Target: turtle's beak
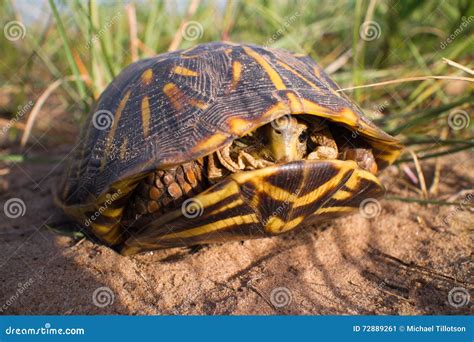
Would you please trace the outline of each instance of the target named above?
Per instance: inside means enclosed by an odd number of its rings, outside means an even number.
[[[306,155],[307,147],[307,125],[301,122],[295,118],[289,115],[286,115],[271,122],[267,129],[267,136],[269,143],[269,148],[276,162],[289,162],[302,159]]]

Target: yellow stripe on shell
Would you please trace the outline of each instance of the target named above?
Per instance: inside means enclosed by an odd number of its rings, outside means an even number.
[[[316,211],[315,211],[314,215],[319,215],[327,213],[331,213],[348,212],[354,211],[358,208],[351,207],[339,206],[337,207],[333,207],[321,208]]]
[[[141,111],[142,127],[144,136],[146,139],[149,135],[150,129],[150,118],[151,120],[150,111],[149,99],[146,95],[142,97],[141,106]]]
[[[116,112],[113,119],[112,126],[108,134],[106,141],[106,146],[104,156],[101,163],[101,171],[103,171],[103,169],[110,154],[112,148],[116,130],[121,117],[122,112],[124,109],[130,96],[132,90],[128,90],[120,102]]]
[[[294,113],[301,113],[303,110],[302,104],[300,100],[294,93],[288,92],[287,95],[288,100],[289,100],[291,112]]]
[[[239,136],[243,136],[254,128],[254,124],[250,121],[237,117],[230,117],[226,122],[232,134]]]
[[[241,205],[245,203],[242,200],[238,199],[236,199],[236,200],[215,210],[208,214],[210,216],[212,216],[220,213],[233,208]]]
[[[277,90],[285,90],[286,86],[281,78],[277,72],[264,57],[249,47],[243,46],[244,51],[258,63],[265,71],[269,77],[271,81],[275,86]]]
[[[120,146],[120,153],[119,155],[121,160],[124,160],[126,157],[128,149],[128,139],[129,138],[125,137],[121,145]]]
[[[143,84],[147,85],[150,84],[153,79],[153,70],[151,69],[146,69],[142,74],[141,79],[143,83]]]
[[[163,88],[163,91],[169,100],[173,108],[177,110],[181,110],[183,106],[181,93],[179,89],[175,84],[171,83],[167,83]]]
[[[335,188],[340,184],[342,180],[350,170],[350,168],[341,167],[336,175],[314,190],[302,196],[298,197],[294,204],[293,208],[297,208],[314,202],[323,197],[330,191]]]
[[[183,76],[198,76],[199,74],[197,72],[187,68],[180,66],[175,66],[172,70],[173,73]]]
[[[215,133],[215,134],[208,138],[202,141],[195,146],[192,151],[193,153],[205,151],[210,151],[216,149],[216,147],[220,146],[225,143],[225,142],[229,137],[221,133]]]
[[[272,216],[268,221],[265,226],[265,230],[270,233],[275,234],[279,234],[288,231],[297,227],[304,219],[304,217],[302,216],[297,217],[288,222],[283,220],[276,216]]]
[[[278,61],[278,64],[293,74],[297,77],[302,80],[313,88],[318,89],[320,89],[317,85],[309,80],[294,69],[285,63],[281,61]]]
[[[209,233],[220,230],[237,225],[247,224],[252,223],[259,223],[257,216],[254,214],[250,214],[248,215],[241,215],[228,218],[211,223],[205,225],[180,232],[167,234],[161,237],[160,240],[164,240],[193,237]]]
[[[232,64],[232,81],[231,88],[232,90],[236,89],[241,77],[242,67],[242,66],[241,62],[237,61],[234,61]]]

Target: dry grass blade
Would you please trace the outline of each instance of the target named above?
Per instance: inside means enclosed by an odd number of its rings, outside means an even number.
[[[421,77],[412,77],[381,82],[358,86],[339,89],[337,90],[338,92],[343,91],[357,89],[373,87],[382,86],[392,84],[419,81],[423,81],[431,79],[444,80],[454,80],[470,82],[474,82],[474,78],[463,77],[447,76],[425,76]]]
[[[418,158],[415,153],[410,149],[408,149],[408,151],[411,155],[413,159],[420,183],[421,191],[422,189],[423,198],[428,198],[428,193],[425,178],[420,164]]]
[[[51,94],[65,81],[76,81],[78,77],[70,76],[65,78],[59,79],[52,83],[41,95],[38,99],[33,107],[29,116],[21,139],[20,144],[23,148],[25,146],[29,138],[35,121],[42,107]],[[79,78],[82,80],[88,80],[88,76],[84,76]]]
[[[126,5],[126,10],[129,26],[130,47],[131,59],[133,63],[139,59],[138,52],[138,46],[137,29],[136,10],[134,4],[130,4]]]
[[[474,75],[474,70],[468,68],[464,66],[449,59],[445,58],[443,58],[443,62],[449,65],[459,69],[463,71],[472,75]]]
[[[182,41],[183,37],[183,30],[191,17],[195,14],[198,8],[200,1],[201,0],[192,0],[189,6],[185,17],[181,22],[179,27],[175,34],[171,43],[168,49],[168,51],[173,51],[177,49],[180,45]]]

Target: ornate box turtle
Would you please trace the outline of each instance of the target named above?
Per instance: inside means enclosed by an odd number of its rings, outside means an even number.
[[[167,53],[131,64],[106,88],[86,121],[66,174],[55,194],[56,202],[63,210],[105,243],[128,255],[159,248],[271,236],[355,211],[364,199],[381,195],[384,190],[375,174],[394,161],[402,150],[398,140],[386,134],[367,119],[359,108],[338,90],[337,86],[311,58],[281,50],[244,44],[208,43],[186,50]]]

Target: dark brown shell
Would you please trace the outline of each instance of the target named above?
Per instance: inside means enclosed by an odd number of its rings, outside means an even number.
[[[367,140],[372,146],[379,168],[389,165],[398,155],[401,148],[396,139],[386,134],[365,118],[360,109],[343,94],[337,91],[338,87],[311,58],[290,53],[286,51],[250,45],[241,45],[226,43],[207,43],[188,50],[168,53],[134,63],[127,67],[106,89],[86,121],[59,197],[63,205],[75,207],[90,202],[108,191],[113,184],[136,176],[144,175],[157,168],[166,168],[205,156],[235,139],[278,117],[289,114],[313,114],[340,123]],[[109,115],[113,122],[104,128],[99,126],[100,115]]]

